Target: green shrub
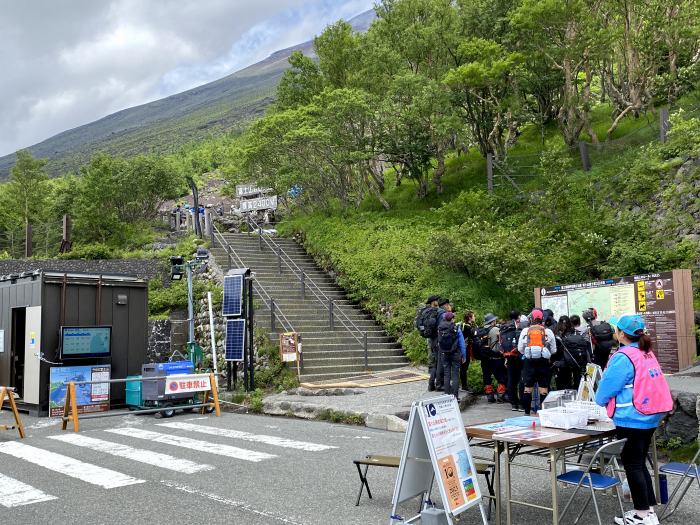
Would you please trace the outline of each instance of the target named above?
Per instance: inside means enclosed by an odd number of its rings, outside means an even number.
[[[112,246],[101,243],[93,243],[74,246],[70,252],[59,254],[58,259],[79,259],[88,260],[111,259],[120,258],[122,255],[122,251]]]

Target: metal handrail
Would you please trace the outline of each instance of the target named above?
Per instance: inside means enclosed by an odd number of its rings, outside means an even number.
[[[306,276],[305,273],[283,249],[274,241],[270,242],[270,238],[263,236],[262,228],[251,218],[247,216],[243,219],[248,223],[248,225],[257,231],[259,236],[268,246],[272,251],[277,253],[283,263],[291,270],[294,275],[298,274],[299,279],[305,283],[310,282],[312,286],[311,291],[318,301],[323,305],[324,301],[328,306],[329,314],[332,319],[332,299],[326,295],[314,281]],[[340,321],[343,326],[358,342],[365,349],[365,365],[367,368],[367,331],[363,332],[363,340],[356,334],[362,332],[360,328],[340,309],[337,310],[341,315]],[[296,269],[292,268],[289,263],[282,258],[282,255],[286,257]],[[353,328],[349,328],[345,321]],[[319,292],[317,294],[313,287]]]
[[[246,267],[243,262],[223,236],[214,223],[212,233],[214,237],[218,236],[222,247],[226,246],[227,255],[228,254],[235,258],[242,268]],[[268,305],[273,308],[274,301],[259,281],[252,276],[254,286],[258,292],[262,295],[264,300],[266,300]],[[277,316],[280,320],[283,329],[288,332],[295,332],[295,329],[282,310],[277,305]]]

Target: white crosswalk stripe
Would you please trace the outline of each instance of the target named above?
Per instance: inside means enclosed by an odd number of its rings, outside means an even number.
[[[50,436],[48,438],[81,447],[146,464],[182,473],[190,474],[215,469],[212,465],[200,464],[184,459],[177,458],[170,455],[132,447],[127,445],[112,442],[94,438],[78,434],[60,434],[62,435]]]
[[[188,449],[247,461],[256,462],[275,458],[276,456],[271,454],[244,449],[227,445],[218,444],[184,437],[159,433],[132,427],[120,428],[106,429],[106,432],[120,435],[174,446]]]
[[[143,483],[146,481],[128,476],[119,472],[80,461],[70,457],[48,451],[18,442],[0,443],[0,452],[18,458],[64,475],[78,479],[88,483],[108,489]]]
[[[217,436],[243,440],[245,441],[268,444],[285,448],[290,448],[313,452],[322,451],[337,448],[337,447],[309,442],[297,441],[275,436],[265,435],[258,435],[246,432],[229,429],[218,428],[188,423],[179,422],[160,423],[158,426]]]
[[[42,491],[24,483],[4,475],[0,473],[0,505],[8,508],[38,503],[58,499],[54,496],[48,495]]]

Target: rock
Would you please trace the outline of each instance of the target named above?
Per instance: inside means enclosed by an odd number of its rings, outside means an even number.
[[[387,415],[383,414],[368,414],[365,420],[365,427],[383,430],[387,430],[388,424]]]
[[[387,415],[387,429],[388,431],[405,433],[407,428],[407,422],[400,418],[394,415]]]
[[[679,438],[685,443],[691,442],[698,437],[699,432],[698,415],[698,405],[700,402],[700,396],[692,393],[672,391],[675,402],[675,407],[668,417],[662,431],[663,439]]]

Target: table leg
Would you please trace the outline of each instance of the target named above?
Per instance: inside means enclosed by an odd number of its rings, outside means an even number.
[[[500,468],[501,462],[502,443],[496,441],[494,451],[495,449],[494,460],[495,463],[494,468],[494,478],[495,504],[494,504],[496,520],[495,521],[496,525],[501,525],[501,466]]]
[[[507,525],[512,525],[512,506],[511,501],[512,493],[511,468],[510,447],[508,443],[504,443],[506,458],[505,466],[506,470],[505,474],[506,494],[506,521]]]
[[[552,501],[552,512],[553,516],[552,525],[559,525],[559,515],[557,475],[557,463],[559,458],[560,452],[558,449],[550,449],[550,463],[551,479]]]

